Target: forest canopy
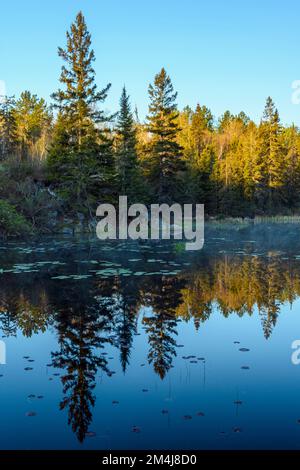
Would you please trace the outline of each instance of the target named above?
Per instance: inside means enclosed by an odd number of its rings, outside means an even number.
[[[13,96],[2,97],[0,104],[0,198],[9,206],[35,228],[43,227],[49,210],[70,215],[80,214],[87,219],[94,217],[97,204],[116,201],[119,195],[127,195],[130,202],[155,202],[204,203],[206,216],[233,216],[252,217],[256,215],[299,214],[300,204],[300,131],[295,125],[283,126],[273,98],[268,97],[259,124],[252,121],[244,111],[234,115],[228,110],[217,120],[202,101],[193,109],[187,106],[180,111],[177,106],[177,95],[167,71],[163,68],[156,74],[148,89],[148,115],[143,123],[138,118],[138,113],[133,109],[125,85],[121,93],[119,113],[108,115],[103,109],[111,84],[98,89],[94,67],[95,55],[84,15],[80,11],[66,34],[66,45],[57,49],[62,62],[59,85],[52,95],[51,105],[27,89],[17,98]]]

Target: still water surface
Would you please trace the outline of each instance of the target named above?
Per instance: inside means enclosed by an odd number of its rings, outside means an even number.
[[[0,365],[0,449],[300,449],[300,367],[292,364],[292,342],[300,337],[300,226],[261,225],[251,228],[224,230],[207,229],[204,249],[199,252],[184,252],[184,245],[168,243],[104,243],[90,238],[46,238],[42,240],[0,244],[0,334],[6,346],[6,365]]]

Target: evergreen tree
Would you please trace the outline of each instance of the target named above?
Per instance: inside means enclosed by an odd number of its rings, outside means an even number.
[[[261,190],[263,190],[268,198],[264,201],[268,210],[273,210],[276,206],[282,202],[282,196],[281,189],[283,185],[284,163],[280,141],[281,126],[278,111],[275,107],[274,103],[270,97],[268,96],[262,120],[259,127],[258,136],[258,158],[257,162],[260,175],[260,181],[262,184]]]
[[[213,117],[210,111],[206,106],[202,106],[202,107],[198,104],[194,113],[193,114],[191,122],[191,132],[195,151],[196,157],[200,156],[203,149],[207,143],[208,131],[213,131]]]
[[[29,156],[38,156],[43,157],[46,151],[46,146],[48,142],[49,138],[52,116],[44,99],[39,99],[37,95],[33,95],[28,91],[24,91],[16,102],[14,109],[14,114],[16,129],[16,138],[18,142],[19,152],[22,158]]]
[[[16,128],[16,124],[14,111],[15,107],[15,101],[14,97],[4,97],[3,101],[0,102],[0,159],[4,159],[13,155],[16,149],[17,143]]]
[[[95,73],[92,65],[95,59],[94,52],[91,48],[91,36],[87,29],[83,14],[79,12],[67,35],[67,49],[59,48],[58,53],[65,63],[62,67],[60,82],[64,85],[64,89],[60,89],[52,95],[55,102],[54,106],[59,112],[57,123],[54,130],[54,137],[49,156],[49,167],[51,180],[56,182],[67,200],[74,205],[90,213],[93,206],[97,200],[99,187],[103,196],[113,191],[114,164],[110,132],[107,126],[112,117],[108,117],[97,107],[106,99],[110,84],[99,92],[95,83]]]
[[[150,159],[150,180],[155,194],[157,194],[159,202],[169,202],[175,199],[176,195],[180,173],[183,169],[182,149],[177,141],[179,131],[178,124],[178,113],[176,103],[177,93],[174,92],[172,83],[164,68],[162,68],[159,74],[155,76],[154,84],[149,86],[149,94],[150,100],[148,120],[148,130],[152,136],[149,147]]]
[[[119,181],[119,188],[122,195],[127,195],[130,201],[136,196],[138,196],[139,174],[136,146],[137,145],[136,130],[128,95],[124,85],[120,101],[120,110],[118,114],[116,129],[117,166]]]
[[[284,176],[284,200],[286,207],[292,210],[299,208],[300,200],[300,149],[299,130],[294,125],[289,128],[285,129],[282,134],[282,144],[284,148],[285,160],[286,162]]]

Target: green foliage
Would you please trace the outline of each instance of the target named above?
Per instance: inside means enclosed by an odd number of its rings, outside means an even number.
[[[130,202],[177,202],[204,203],[206,214],[214,216],[252,217],[256,215],[294,214],[300,211],[300,132],[296,126],[284,127],[280,122],[279,114],[271,98],[267,99],[261,122],[257,126],[243,111],[234,115],[228,110],[216,121],[207,106],[198,104],[194,110],[187,106],[179,113],[176,104],[177,94],[164,68],[154,77],[154,83],[149,86],[149,112],[145,123],[139,122],[137,110],[134,117],[125,87],[122,92],[117,119],[101,110],[111,84],[98,91],[93,65],[95,57],[84,16],[80,11],[66,35],[66,47],[57,49],[63,63],[60,78],[61,87],[52,95],[57,113],[54,119],[46,102],[28,91],[23,92],[19,98],[5,97],[0,106],[0,197],[13,205],[37,230],[43,230],[47,225],[48,214],[58,209],[71,216],[81,213],[89,219],[95,216],[96,206],[102,202],[115,202],[118,195],[127,195]]]
[[[80,210],[90,217],[99,196],[106,197],[114,190],[115,169],[112,145],[112,139],[107,125],[111,118],[106,116],[97,106],[105,100],[110,84],[99,92],[95,83],[95,73],[92,65],[95,59],[94,52],[91,48],[91,37],[87,29],[84,17],[80,11],[67,34],[67,49],[59,48],[58,53],[64,62],[60,78],[63,88],[52,95],[55,102],[55,106],[60,112],[54,130],[53,139],[48,158],[49,176],[51,181],[63,196],[69,209]]]
[[[10,204],[6,201],[0,199],[0,238],[5,238],[9,236],[12,237],[16,236],[27,235],[31,233],[32,229],[24,217],[16,211],[15,207]]]
[[[16,132],[16,124],[15,120],[14,113],[15,102],[14,97],[4,97],[3,101],[0,102],[0,161],[7,157],[13,155],[16,150],[17,145]]]
[[[116,126],[116,161],[118,177],[118,189],[122,195],[127,195],[130,203],[134,201],[139,203],[143,197],[144,190],[142,186],[142,181],[137,152],[137,133],[128,95],[124,86],[120,100],[120,110],[118,114]]]
[[[16,101],[13,113],[15,121],[16,131],[16,138],[18,145],[19,153],[23,159],[29,155],[34,157],[43,158],[46,152],[46,146],[49,142],[52,118],[52,115],[44,99],[40,99],[35,95],[33,95],[28,91],[22,92],[20,98]]]
[[[149,92],[150,102],[148,119],[148,130],[151,135],[151,139],[148,146],[149,162],[149,177],[154,193],[157,197],[159,202],[165,201],[169,202],[175,199],[178,192],[178,187],[180,172],[184,170],[182,149],[177,140],[179,131],[178,122],[178,113],[176,103],[177,93],[174,92],[172,83],[164,68],[155,76],[154,83],[149,86]]]

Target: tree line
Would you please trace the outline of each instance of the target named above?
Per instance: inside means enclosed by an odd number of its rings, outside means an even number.
[[[285,127],[281,124],[278,111],[272,99],[268,96],[261,121],[257,125],[244,112],[234,115],[228,110],[216,121],[208,107],[198,104],[194,110],[187,106],[180,112],[177,107],[177,94],[165,69],[161,69],[149,87],[149,110],[145,122],[141,122],[132,108],[125,86],[122,92],[119,112],[111,116],[104,112],[103,105],[110,90],[110,84],[98,90],[93,65],[95,57],[84,16],[80,11],[67,34],[66,48],[59,47],[58,53],[63,62],[59,79],[61,87],[52,94],[53,105],[49,106],[45,101],[28,91],[23,92],[19,98],[5,97],[0,105],[0,197],[7,200],[28,219],[28,210],[23,206],[24,194],[18,195],[18,187],[27,181],[26,195],[33,212],[37,206],[40,214],[46,206],[48,211],[52,203],[49,195],[58,195],[63,213],[74,214],[79,212],[87,218],[94,216],[96,207],[101,202],[115,202],[119,194],[128,196],[130,202],[205,203],[207,216],[253,216],[257,214],[292,214],[300,212],[300,131],[295,125]],[[32,223],[32,213],[29,218]]]

